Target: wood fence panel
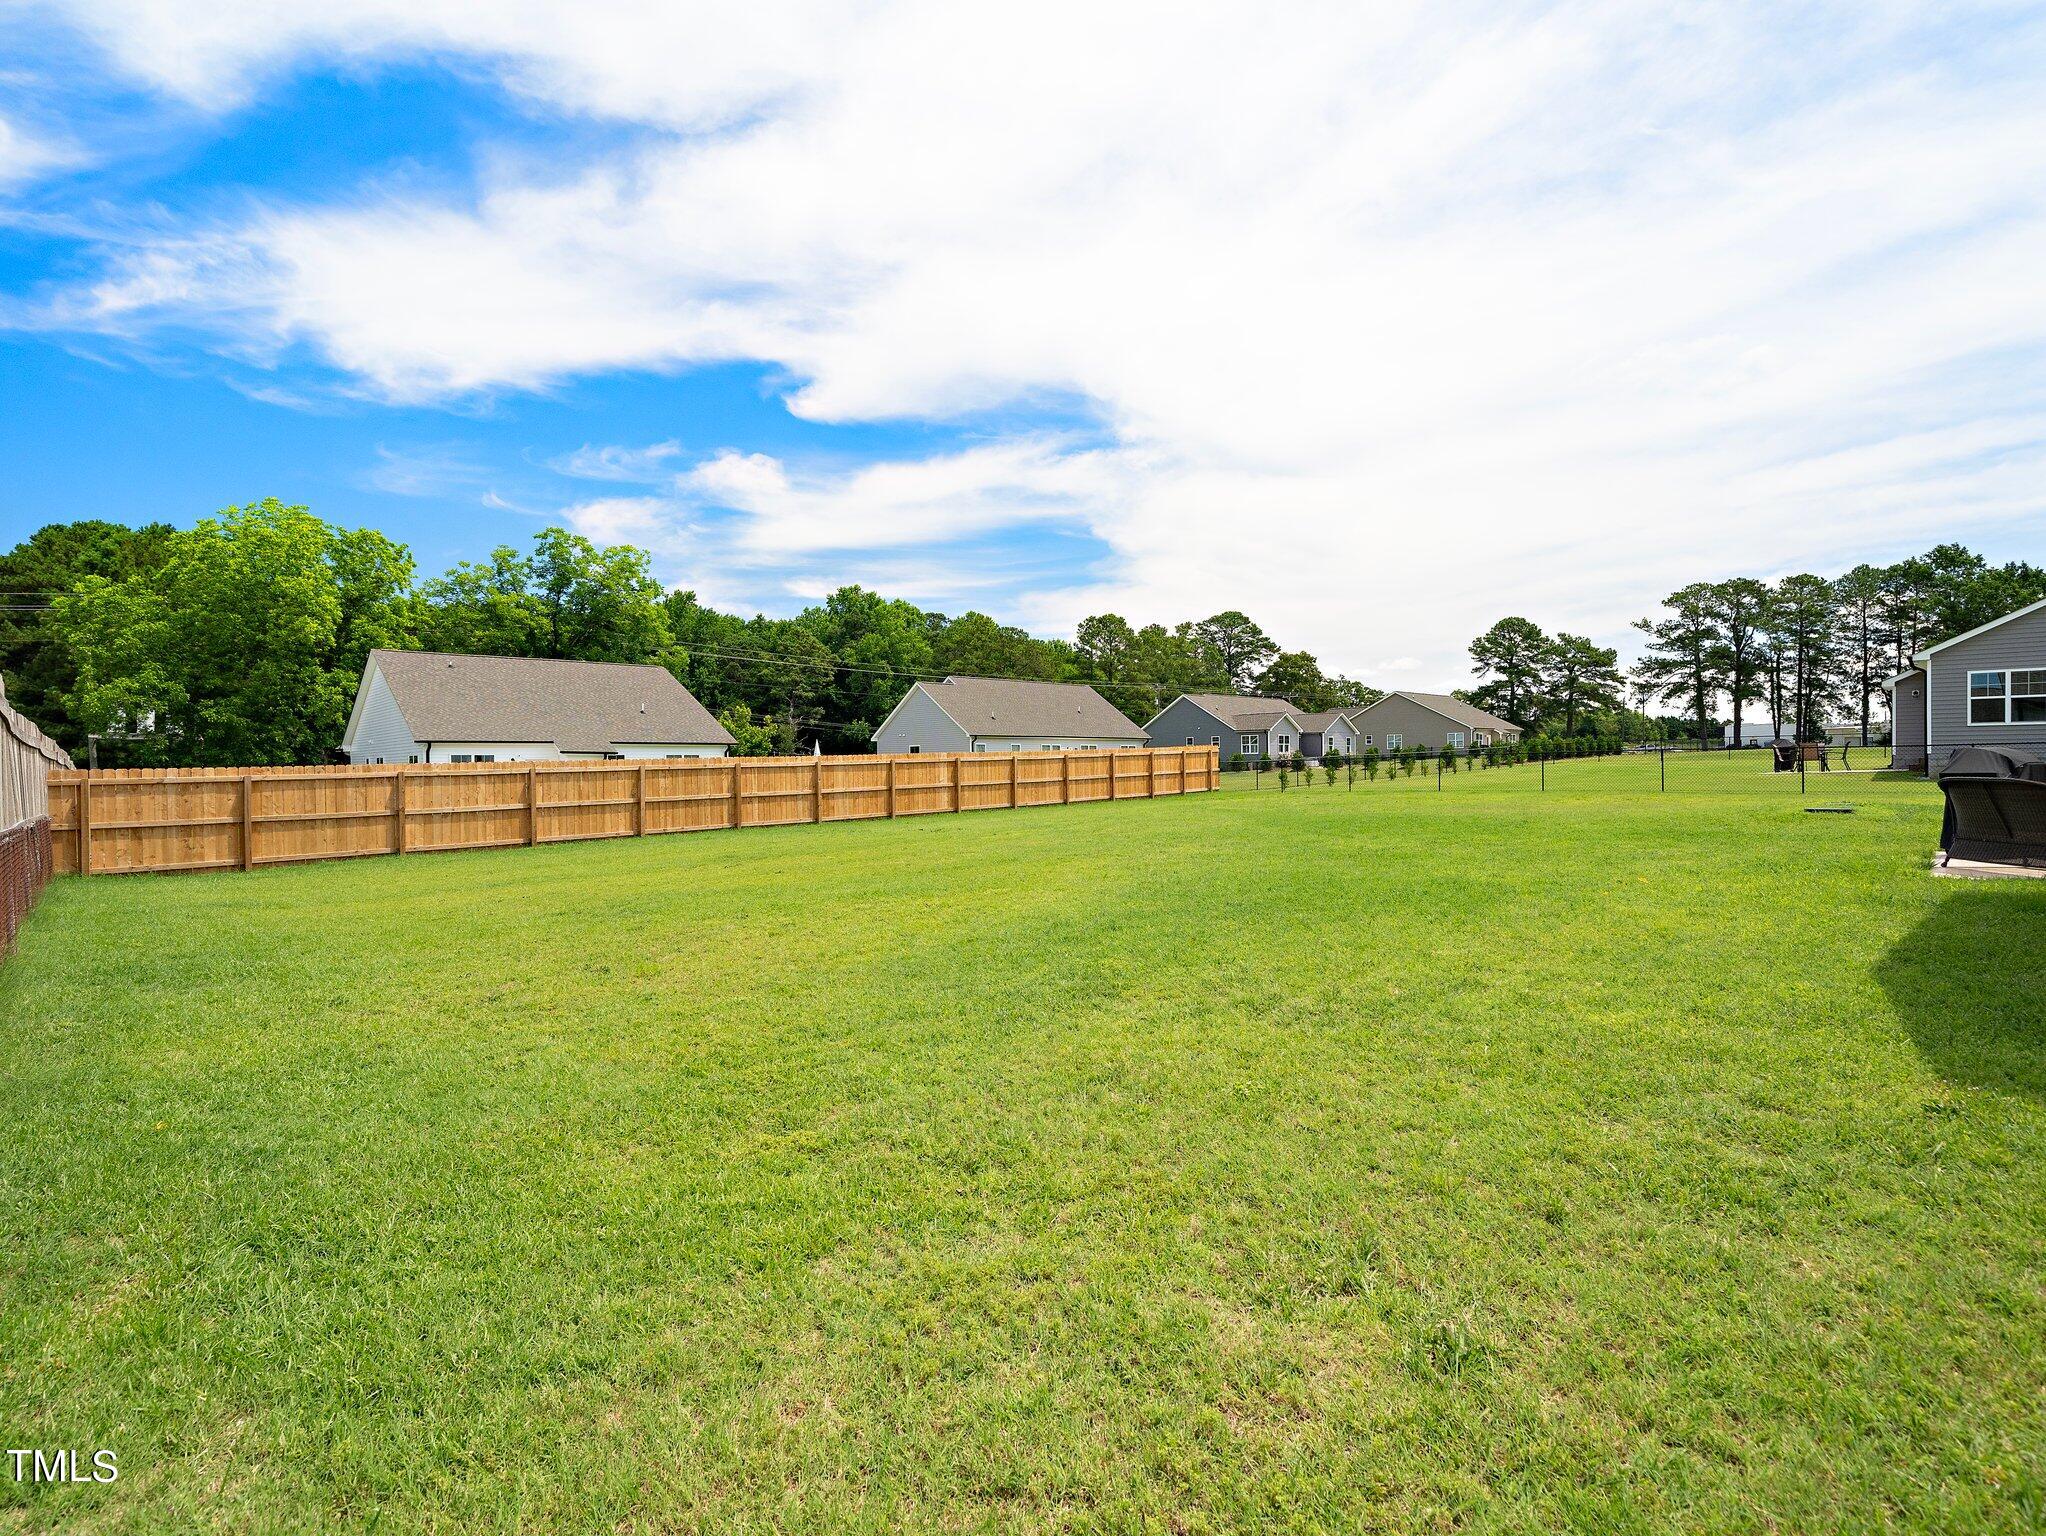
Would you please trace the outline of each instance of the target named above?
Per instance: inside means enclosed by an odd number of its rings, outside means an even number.
[[[100,873],[233,869],[320,860],[749,827],[763,827],[1145,798],[1214,790],[1220,777],[1213,748],[1143,750],[448,765],[351,765],[329,768],[55,771],[48,791],[55,870]]]

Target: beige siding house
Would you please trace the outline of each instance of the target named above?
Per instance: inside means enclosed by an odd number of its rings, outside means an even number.
[[[1384,755],[1406,749],[1424,749],[1433,753],[1446,746],[1459,751],[1520,740],[1523,733],[1520,726],[1447,695],[1404,691],[1393,692],[1366,708],[1348,713],[1357,735],[1357,751]]]
[[[674,676],[660,666],[385,650],[370,652],[340,748],[351,763],[440,763],[725,756],[735,740]]]

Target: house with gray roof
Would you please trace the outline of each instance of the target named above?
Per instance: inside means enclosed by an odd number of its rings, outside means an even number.
[[[1307,716],[1282,698],[1203,693],[1179,695],[1145,726],[1155,746],[1214,745],[1224,766],[1239,755],[1247,762],[1285,757],[1305,749],[1301,720]]]
[[[1334,752],[1346,759],[1360,751],[1361,734],[1350,719],[1354,711],[1346,709],[1304,714],[1298,717],[1302,735],[1300,749],[1307,758],[1318,761]]]
[[[1910,667],[1885,684],[1891,702],[1893,761],[1898,768],[1938,769],[1955,750],[1963,745],[2012,746],[2046,754],[2046,599],[1914,653]]]
[[[1448,695],[1401,690],[1389,693],[1372,705],[1350,712],[1350,719],[1357,732],[1357,752],[1376,752],[1383,756],[1412,748],[1438,752],[1445,746],[1457,751],[1519,741],[1524,733],[1520,726]]]
[[[1143,748],[1148,735],[1089,685],[952,675],[941,681],[914,684],[875,730],[874,749],[883,754]]]
[[[655,759],[727,755],[735,739],[670,672],[659,666],[376,649],[370,652],[340,748],[351,763],[448,763],[626,758]]]

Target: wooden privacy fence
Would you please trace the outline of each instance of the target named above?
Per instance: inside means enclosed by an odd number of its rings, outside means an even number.
[[[726,758],[316,768],[72,771],[50,776],[51,825],[57,872],[110,873],[219,870],[376,855],[514,846],[636,835],[858,820],[1167,796],[1216,789],[1219,765],[1213,746],[1161,749],[838,757]]]
[[[52,872],[53,858],[47,782],[54,768],[70,769],[71,759],[50,738],[6,704],[4,685],[0,685],[0,953],[7,951]]]

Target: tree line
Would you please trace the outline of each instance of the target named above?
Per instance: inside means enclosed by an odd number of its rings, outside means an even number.
[[[1906,670],[1914,652],[2046,597],[2046,570],[2019,560],[1997,565],[1951,542],[1889,565],[1862,564],[1835,578],[1796,573],[1771,583],[1744,577],[1685,585],[1662,600],[1666,617],[1636,621],[1646,643],[1629,679],[1614,650],[1563,632],[1550,637],[1525,617],[1504,618],[1470,643],[1470,656],[1481,683],[1465,696],[1537,734],[1566,737],[1611,733],[1616,719],[1626,719],[1625,734],[1695,736],[1706,742],[1719,729],[1718,708],[1724,703],[1737,741],[1745,718],[1767,718],[1775,735],[1801,740],[1820,740],[1827,724],[1845,719],[1855,724],[1864,744],[1872,738],[1885,683]],[[1624,709],[1630,682],[1642,704],[1675,704],[1681,713],[1654,719]]]
[[[951,616],[849,585],[786,620],[721,612],[657,581],[645,550],[596,544],[559,526],[540,530],[525,550],[507,546],[423,580],[409,548],[373,530],[340,528],[274,499],[224,510],[186,530],[91,520],[48,525],[0,558],[0,664],[11,700],[74,753],[95,736],[101,762],[137,766],[319,763],[335,755],[368,651],[377,647],[654,664],[668,668],[732,731],[742,752],[859,751],[913,681],[959,674],[1089,682],[1140,724],[1182,691],[1268,692],[1314,710],[1369,703],[1379,692],[1324,671],[1311,653],[1285,650],[1241,611],[1171,625],[1135,626],[1112,612],[1083,619],[1071,641],[1037,637],[977,611]]]

